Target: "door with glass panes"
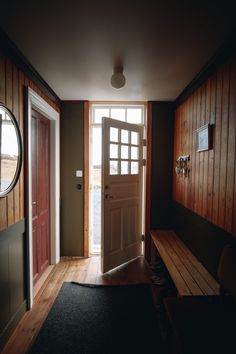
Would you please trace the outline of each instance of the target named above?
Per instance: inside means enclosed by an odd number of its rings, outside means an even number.
[[[102,272],[106,272],[111,269],[120,265],[140,255],[141,251],[142,217],[142,182],[143,178],[142,155],[143,127],[141,126],[103,117],[102,128],[102,237],[101,260]]]

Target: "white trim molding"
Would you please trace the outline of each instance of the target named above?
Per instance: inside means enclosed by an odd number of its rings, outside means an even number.
[[[32,168],[31,153],[32,149],[31,142],[31,125],[32,107],[45,117],[50,120],[50,220],[51,250],[51,264],[57,264],[60,259],[60,116],[58,112],[49,105],[46,101],[30,88],[28,88],[28,123],[28,149],[27,153],[28,157],[28,221],[28,233],[29,267],[28,271],[29,277],[29,307],[32,307],[34,297],[33,280],[33,253],[32,230]]]

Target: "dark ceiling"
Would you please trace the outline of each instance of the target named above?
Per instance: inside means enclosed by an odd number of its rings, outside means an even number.
[[[183,90],[227,39],[234,29],[236,1],[200,1],[147,0],[143,1],[125,0],[104,0],[96,1],[88,0],[68,1],[42,0],[31,0],[11,1],[1,1],[0,8],[0,19],[2,28],[61,99],[68,100],[104,100],[108,101],[127,100],[174,100]],[[118,90],[111,87],[110,80],[114,66],[117,61],[123,64],[126,81],[125,87]]]

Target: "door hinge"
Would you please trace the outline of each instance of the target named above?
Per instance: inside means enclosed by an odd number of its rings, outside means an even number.
[[[145,237],[143,233],[141,236],[141,241],[144,241],[145,239]]]
[[[142,146],[146,146],[146,139],[142,139]]]
[[[146,166],[146,159],[142,159],[142,166]]]

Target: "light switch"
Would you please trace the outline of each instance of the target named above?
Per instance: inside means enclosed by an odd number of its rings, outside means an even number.
[[[76,177],[83,177],[83,171],[81,170],[76,170]]]

